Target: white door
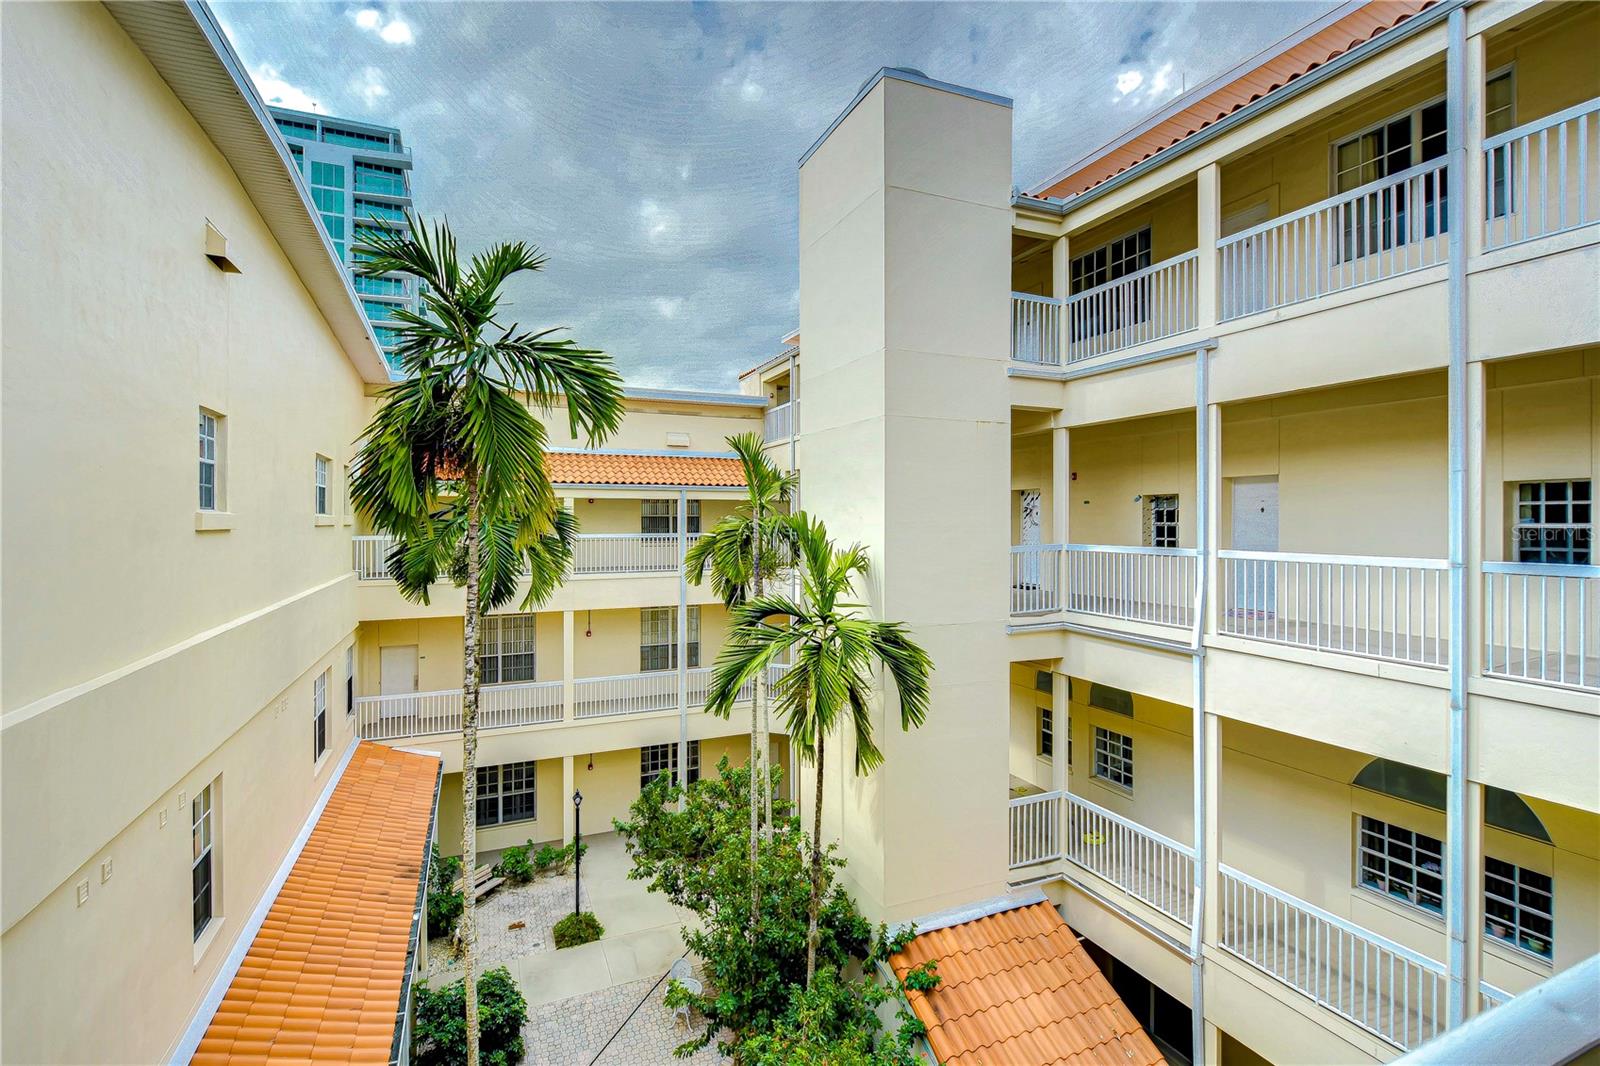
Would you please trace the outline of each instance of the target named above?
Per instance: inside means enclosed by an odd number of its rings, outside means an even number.
[[[1234,550],[1272,552],[1278,550],[1278,479],[1273,477],[1235,478],[1232,483],[1232,534],[1231,545]],[[1271,614],[1275,605],[1275,587],[1274,568],[1268,562],[1241,563],[1235,567],[1233,606],[1238,610],[1262,616]]]
[[[396,697],[417,692],[418,682],[418,647],[414,645],[399,646],[381,646],[380,651],[380,692],[382,696]],[[414,715],[416,711],[415,700],[391,699],[381,703],[383,717],[396,717]]]
[[[1041,491],[1037,490],[1025,490],[1020,493],[1020,545],[1037,549],[1040,543],[1042,523]],[[1040,577],[1040,554],[1037,550],[1023,553],[1022,582],[1027,587],[1038,588]]]

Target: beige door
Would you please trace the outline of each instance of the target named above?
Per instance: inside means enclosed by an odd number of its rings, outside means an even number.
[[[418,647],[414,645],[384,646],[380,648],[380,694],[387,697],[399,697],[416,692],[418,687]],[[382,717],[398,717],[416,714],[415,700],[393,698],[382,701]]]

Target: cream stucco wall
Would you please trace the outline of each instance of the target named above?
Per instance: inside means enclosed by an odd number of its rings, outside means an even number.
[[[364,414],[363,382],[222,155],[103,7],[85,4],[7,8],[3,42],[6,229],[3,386],[3,708],[3,1046],[7,1061],[155,1061],[170,1050],[352,737],[342,706],[344,651],[356,629],[348,524],[313,520],[313,467],[319,452],[341,471]],[[197,946],[192,939],[188,798],[215,779],[219,847],[218,918]],[[196,411],[203,406],[224,416],[223,488],[232,529],[196,532]],[[312,761],[312,679],[329,668],[329,753]],[[222,274],[203,254],[207,220],[225,235],[239,274]]]

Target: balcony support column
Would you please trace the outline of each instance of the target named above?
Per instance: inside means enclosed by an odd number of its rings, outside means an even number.
[[[575,718],[575,611],[565,610],[562,614],[562,716],[564,722],[572,722]]]
[[[1068,755],[1070,740],[1069,702],[1070,684],[1069,676],[1058,671],[1053,673],[1051,690],[1052,718],[1051,790],[1058,793],[1065,793],[1068,786]],[[1064,801],[1058,801],[1058,825],[1064,838],[1066,824]]]
[[[562,758],[562,792],[556,799],[562,810],[562,845],[570,844],[575,838],[575,809],[572,803],[572,797],[576,789],[574,758],[571,754]]]
[[[1196,176],[1198,211],[1197,223],[1196,308],[1195,324],[1202,336],[1210,335],[1218,322],[1219,264],[1217,242],[1220,237],[1221,213],[1220,165],[1212,162],[1200,169]]]
[[[1070,543],[1069,533],[1071,480],[1070,463],[1070,430],[1064,426],[1058,426],[1051,430],[1052,458],[1051,529],[1049,541],[1056,544]]]

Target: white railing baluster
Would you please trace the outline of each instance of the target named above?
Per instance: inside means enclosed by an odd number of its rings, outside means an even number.
[[[1060,590],[1063,546],[1059,545],[1017,545],[1010,549],[1010,610],[1012,614],[1045,613],[1061,609]]]
[[[1196,328],[1195,316],[1199,251],[1192,251],[1152,265],[1071,296],[1061,305],[1049,307],[1051,326],[1058,330],[1065,323],[1067,361],[1073,362],[1168,338]],[[1016,308],[1019,300],[1037,301],[1042,298],[1013,294],[1013,358],[1025,361],[1059,362],[1059,358],[1042,360],[1017,354]]]
[[[1073,794],[1061,795],[1066,807],[1066,842],[1056,841],[1057,854],[1098,876],[1180,923],[1189,924],[1192,918],[1193,849]],[[1014,813],[1018,801],[1012,801]]]
[[[1600,160],[1600,145],[1590,146],[1600,132],[1600,99],[1593,99],[1484,140],[1483,149],[1486,159],[1486,217],[1484,221],[1485,249],[1494,249],[1600,222],[1600,206],[1591,195],[1598,186],[1590,172],[1591,161]]]
[[[765,412],[764,427],[764,440],[768,442],[786,440],[793,435],[795,419],[795,403],[789,402],[771,408]]]
[[[393,739],[461,730],[462,689],[357,697],[356,704],[358,733],[365,739]],[[483,685],[480,690],[479,726],[485,730],[559,722],[562,716],[562,685],[560,681]]]
[[[1013,799],[1009,803],[1008,822],[1009,844],[1009,864],[1012,869],[1061,858],[1060,807],[1063,793],[1051,791]]]
[[[1180,548],[1150,548],[1133,546],[1068,544],[1048,546],[1063,559],[1060,589],[1054,589],[1051,610],[1058,609],[1127,620],[1185,627],[1193,624],[1193,602],[1197,569],[1195,550]],[[1013,548],[1013,584],[1016,584],[1017,548]]]
[[[1485,674],[1589,691],[1600,691],[1600,644],[1594,637],[1600,630],[1600,566],[1491,562],[1483,563]]]
[[[1050,297],[1012,292],[1011,336],[1011,358],[1016,361],[1051,365],[1061,364],[1061,301]]]

